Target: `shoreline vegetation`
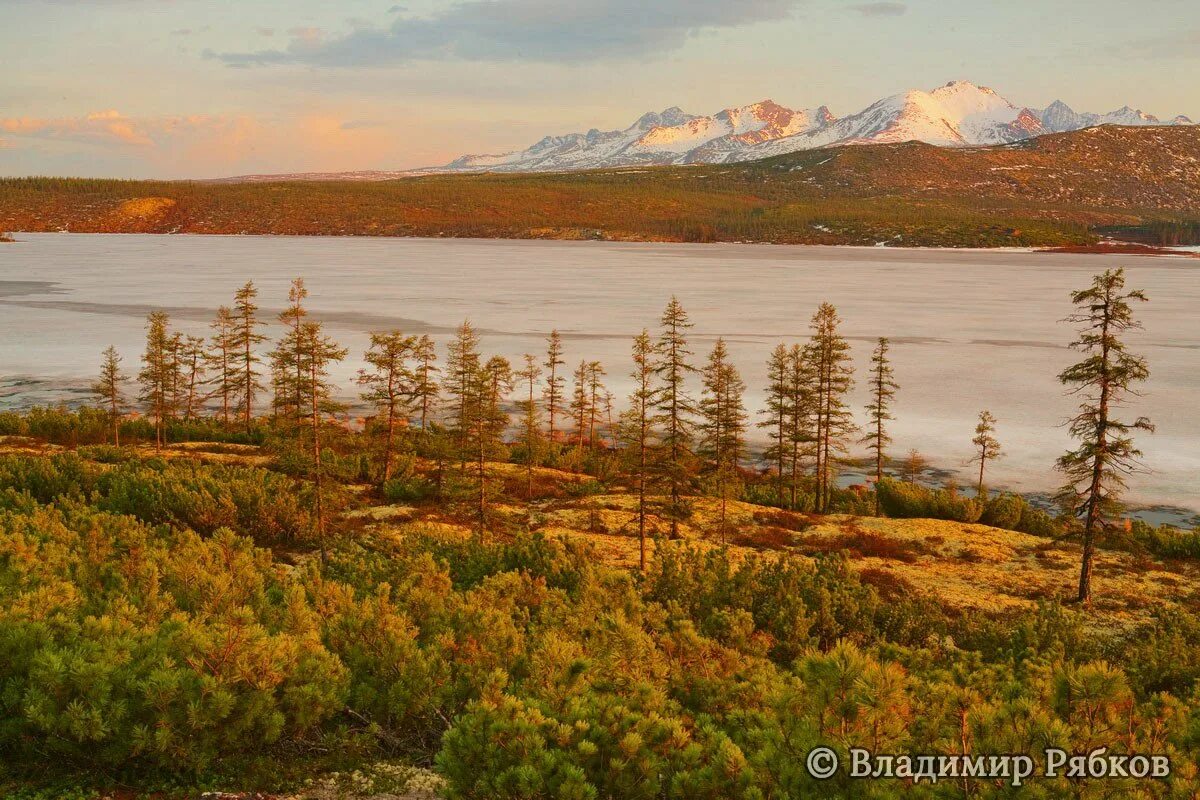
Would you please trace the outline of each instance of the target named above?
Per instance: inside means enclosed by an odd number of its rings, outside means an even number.
[[[879,339],[868,364],[853,364],[834,306],[819,304],[806,339],[770,351],[766,407],[745,408],[743,382],[722,341],[696,354],[686,310],[672,297],[655,328],[634,335],[626,364],[600,364],[554,334],[516,364],[486,353],[484,337],[464,321],[444,354],[427,338],[392,330],[373,334],[355,385],[374,411],[360,431],[341,424],[328,366],[350,356],[308,312],[305,282],[293,281],[277,339],[267,341],[253,282],[239,287],[203,336],[175,329],[167,313],[152,312],[136,369],[112,346],[100,354],[91,407],[0,414],[0,794],[17,798],[192,798],[202,791],[314,800],[535,798],[713,800],[820,797],[1011,797],[1009,781],[972,772],[917,784],[904,777],[814,779],[800,766],[813,747],[985,758],[1059,747],[1082,760],[1156,756],[1171,766],[1154,780],[1064,774],[1036,779],[1043,798],[1189,797],[1199,789],[1200,532],[1124,520],[1119,499],[1150,421],[1136,416],[1136,389],[1150,367],[1122,341],[1146,298],[1113,269],[1064,300],[1080,361],[1058,377],[1079,402],[1057,515],[985,489],[990,467],[1007,452],[1002,421],[980,410],[972,486],[931,485],[921,453],[891,454],[888,430],[905,377],[892,370],[888,340]],[[873,481],[844,489],[835,480],[850,443],[866,443],[873,456]],[[869,385],[868,426],[854,427],[846,393],[855,379]],[[753,424],[772,438],[764,464],[746,457],[746,433]],[[629,369],[635,388],[623,403],[605,389],[607,374]]]
[[[1111,239],[1152,248],[1200,243],[1200,179],[1178,165],[1200,163],[1200,131],[1189,128],[1145,129],[1107,127],[1038,138],[1015,146],[949,149],[914,143],[829,148],[739,164],[601,170],[572,173],[495,173],[422,175],[383,181],[275,181],[261,182],[141,181],[58,178],[0,178],[0,228],[27,231],[460,237],[667,242],[744,242],[878,246],[1063,248],[1080,253]]]

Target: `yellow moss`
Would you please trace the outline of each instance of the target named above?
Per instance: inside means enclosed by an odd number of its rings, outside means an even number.
[[[116,213],[123,217],[141,220],[150,219],[162,215],[177,205],[175,200],[163,197],[143,197],[125,201],[116,209]]]

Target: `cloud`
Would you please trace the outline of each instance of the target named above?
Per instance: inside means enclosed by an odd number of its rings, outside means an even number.
[[[467,0],[427,18],[398,18],[387,27],[360,27],[346,34],[329,35],[312,28],[293,29],[287,49],[239,53],[205,53],[205,58],[216,58],[232,66],[296,63],[320,66],[375,66],[419,60],[526,61],[549,63],[589,62],[615,58],[634,58],[652,56],[675,50],[699,32],[787,18],[803,0],[744,0],[735,3],[725,0],[599,0],[589,3],[564,3],[559,0]]]
[[[906,4],[899,2],[873,2],[870,3],[851,5],[850,8],[864,16],[871,17],[884,17],[901,16],[905,14],[908,9]]]
[[[1200,28],[1189,28],[1157,36],[1138,38],[1125,42],[1121,49],[1135,56],[1154,58],[1191,59],[1200,54]]]
[[[54,118],[20,117],[0,118],[0,132],[16,138],[61,140],[127,148],[154,148],[169,139],[183,135],[193,135],[219,130],[232,124],[230,118],[204,115],[170,116],[137,119],[128,117],[115,109],[88,113],[80,117]]]
[[[207,25],[199,28],[182,28],[171,30],[169,35],[176,36],[190,36],[197,33],[204,33],[211,30],[211,26]]]
[[[296,41],[311,42],[316,42],[321,40],[323,33],[321,29],[316,27],[294,27],[288,30],[288,34]]]
[[[341,123],[340,129],[346,131],[367,129],[383,127],[385,123],[375,120],[349,120]]]
[[[276,31],[272,28],[264,27],[255,27],[254,32],[261,36],[266,37],[273,37]]]

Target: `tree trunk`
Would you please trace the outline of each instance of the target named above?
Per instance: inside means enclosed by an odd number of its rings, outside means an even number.
[[[1106,461],[1110,386],[1109,369],[1109,311],[1106,307],[1101,330],[1102,353],[1101,358],[1100,393],[1096,426],[1096,445],[1083,534],[1083,549],[1077,601],[1090,607],[1091,597],[1091,580],[1094,555],[1094,538],[1096,525],[1099,520],[1099,509],[1104,468]]]
[[[645,487],[647,463],[646,449],[647,426],[645,409],[643,407],[640,420],[639,473],[638,487],[639,505],[638,517],[639,521],[639,540],[640,568],[643,573],[646,569],[646,502]]]
[[[326,551],[325,530],[323,508],[323,474],[320,438],[320,415],[317,385],[316,358],[311,358],[310,374],[312,401],[311,407],[312,415],[313,450],[316,517],[316,524],[322,562],[326,561]]]

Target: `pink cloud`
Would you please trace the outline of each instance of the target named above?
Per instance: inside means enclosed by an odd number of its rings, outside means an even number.
[[[251,122],[248,117],[198,114],[136,118],[128,117],[116,109],[91,112],[79,117],[53,118],[24,117],[0,118],[0,132],[18,138],[51,139],[125,148],[171,149],[178,143],[209,139],[227,140],[231,137],[236,140]],[[16,145],[9,140],[9,148]]]

